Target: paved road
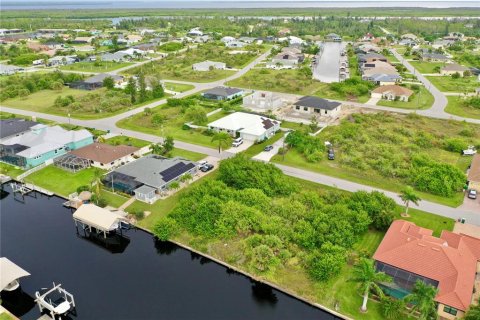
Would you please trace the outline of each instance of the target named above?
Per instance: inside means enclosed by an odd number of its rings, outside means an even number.
[[[397,204],[403,205],[402,201],[396,193],[363,185],[353,182],[329,176],[305,170],[282,165],[280,164],[274,164],[286,174],[290,176],[334,187],[352,192],[363,190],[366,191],[372,191],[376,190],[384,193],[388,196],[395,200]],[[420,201],[418,206],[412,204],[411,207],[419,209],[428,212],[454,219],[465,218],[468,223],[480,226],[480,212],[462,210],[426,201]]]
[[[313,69],[313,78],[325,83],[340,82],[340,62],[341,52],[345,47],[345,43],[335,42],[325,42],[321,44],[322,47],[320,53],[316,56],[317,60],[315,65]]]

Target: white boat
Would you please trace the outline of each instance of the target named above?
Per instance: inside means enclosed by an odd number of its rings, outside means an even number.
[[[74,312],[75,308],[75,304],[74,299],[72,294],[71,294],[61,287],[61,284],[56,285],[53,282],[53,288],[49,289],[43,289],[35,293],[35,301],[38,305],[41,313],[44,309],[48,310],[52,318],[55,319],[55,316],[60,315],[58,316],[64,315],[70,312]]]
[[[0,260],[0,291],[14,291],[20,287],[19,279],[22,277],[28,276],[31,274],[26,271],[5,257],[1,257]]]

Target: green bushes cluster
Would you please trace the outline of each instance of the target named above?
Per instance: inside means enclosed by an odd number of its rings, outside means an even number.
[[[379,192],[371,193],[364,192],[349,194],[332,191],[320,193],[309,191],[298,191],[294,183],[271,165],[250,160],[242,155],[221,162],[217,179],[205,181],[193,187],[182,196],[178,204],[167,218],[160,221],[154,228],[155,235],[163,240],[169,239],[181,230],[185,230],[198,239],[241,239],[242,251],[237,253],[235,259],[241,260],[255,273],[263,273],[271,271],[294,258],[302,263],[313,279],[323,281],[337,274],[345,263],[348,252],[362,234],[366,232],[370,226],[385,230],[393,219],[395,205],[392,200]],[[288,190],[272,188],[276,183],[290,186]]]
[[[367,94],[376,86],[372,83],[367,81],[362,80],[358,77],[352,77],[342,82],[334,83],[330,84],[330,88],[334,91],[346,97],[351,96],[359,97]]]
[[[124,108],[132,105],[128,95],[120,91],[110,91],[103,93],[95,92],[91,92],[83,96],[76,98],[70,95],[57,97],[54,103],[54,107],[57,108],[67,109],[73,112],[78,111],[90,113],[94,113],[115,112]]]
[[[48,89],[54,89],[56,90],[61,89],[64,83],[69,83],[83,79],[82,75],[75,74],[71,73],[69,74],[58,72],[54,72],[50,73],[42,74],[33,73],[26,75],[13,75],[0,80],[0,102],[10,98],[14,98],[18,96],[27,96],[38,91]]]
[[[465,173],[452,160],[470,145],[480,145],[480,130],[475,126],[457,122],[450,122],[447,127],[443,121],[423,118],[415,115],[406,116],[383,113],[375,114],[355,114],[337,126],[332,126],[323,131],[316,138],[301,132],[294,132],[289,134],[286,139],[287,144],[301,153],[307,161],[316,163],[325,159],[325,155],[323,141],[329,141],[333,143],[337,152],[336,161],[342,166],[366,173],[371,173],[390,179],[394,179],[406,184],[411,184],[419,190],[442,196],[451,197],[456,192],[461,190],[465,181]]]

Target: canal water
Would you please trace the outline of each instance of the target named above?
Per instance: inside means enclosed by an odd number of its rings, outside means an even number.
[[[31,276],[21,279],[23,294],[2,295],[3,305],[22,319],[37,319],[40,315],[38,308],[32,301],[35,291],[52,286],[52,282],[58,283],[75,296],[77,319],[272,319],[335,319],[335,317],[269,287],[252,281],[246,277],[170,243],[156,241],[150,234],[139,230],[128,230],[121,239],[113,239],[108,245],[97,239],[85,239],[81,230],[78,235],[69,210],[63,207],[63,198],[49,197],[37,193],[36,197],[13,195],[9,186],[4,185],[5,192],[0,197],[0,255],[8,258],[29,272]]]

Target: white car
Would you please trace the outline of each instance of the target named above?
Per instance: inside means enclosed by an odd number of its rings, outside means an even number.
[[[206,160],[201,160],[203,161],[200,161],[197,163],[199,168],[202,167],[208,163]]]
[[[243,138],[239,137],[241,138],[234,139],[232,143],[233,148],[234,147],[237,147],[241,145],[242,143],[243,145]]]
[[[472,189],[468,191],[468,198],[472,199],[476,199],[477,197],[477,191]]]
[[[474,155],[478,152],[477,151],[474,146],[469,146],[467,149],[462,151],[462,154],[465,155]]]

